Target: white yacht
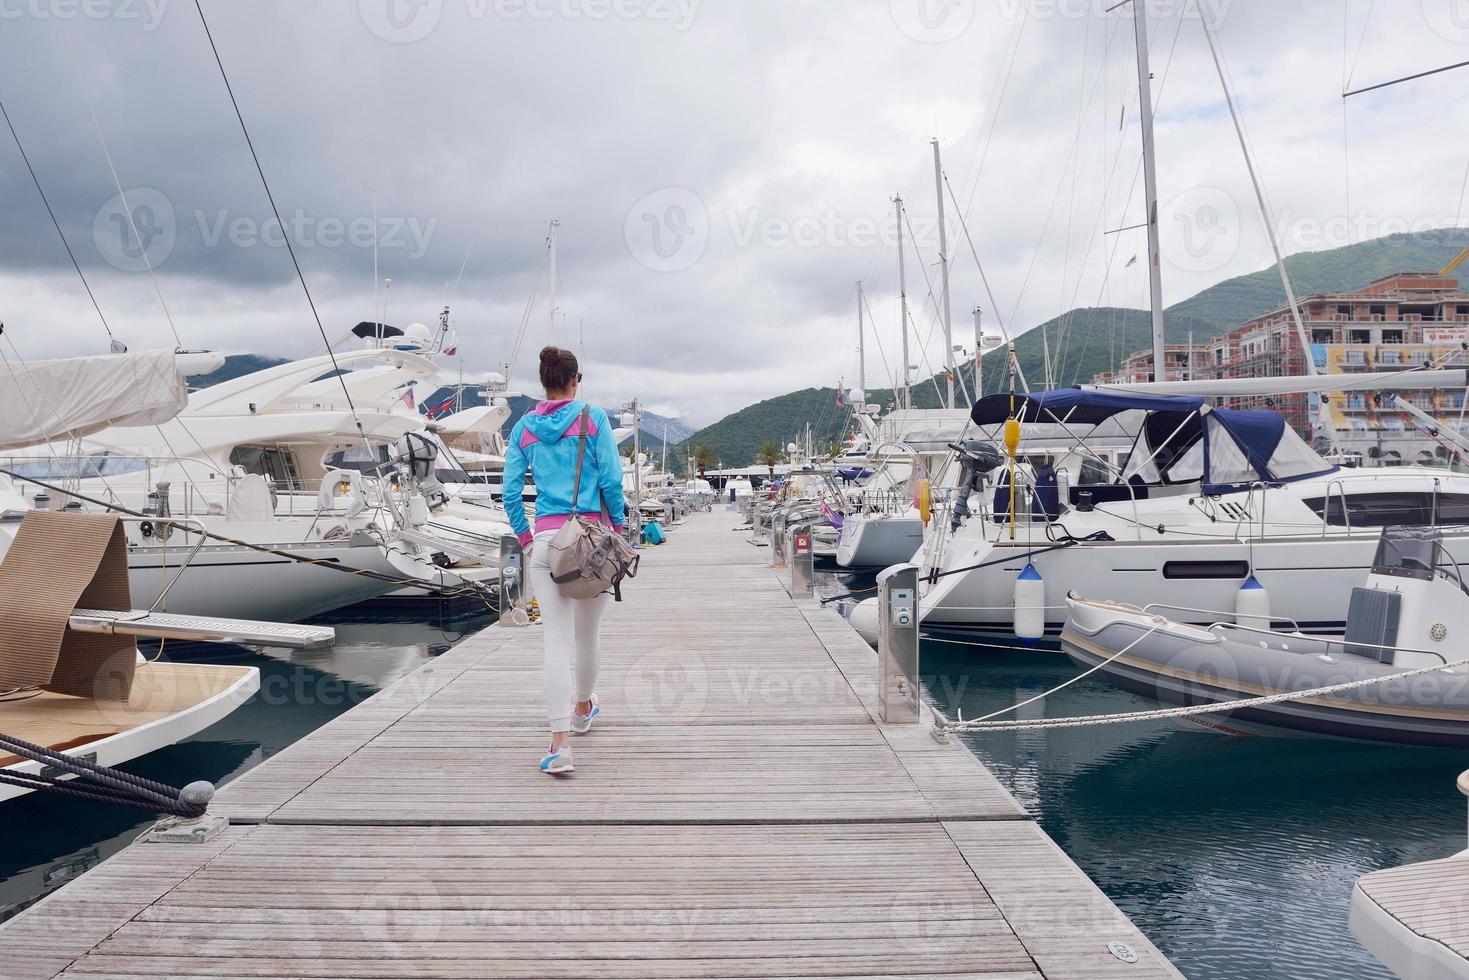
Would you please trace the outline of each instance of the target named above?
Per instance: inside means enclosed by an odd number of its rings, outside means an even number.
[[[1214,622],[1238,608],[1242,591],[1263,591],[1267,619],[1308,632],[1341,633],[1352,589],[1370,569],[1382,527],[1407,524],[1442,527],[1444,553],[1456,562],[1469,562],[1469,475],[1415,466],[1365,470],[1339,468],[1320,457],[1274,412],[1212,408],[1199,396],[1158,396],[1092,389],[1066,389],[1034,394],[989,396],[976,403],[970,415],[977,431],[997,444],[1013,409],[1020,433],[1015,463],[999,449],[965,453],[961,492],[921,554],[923,625],[935,634],[1053,637],[1062,629],[1069,591],[1140,606],[1164,604],[1182,622]],[[1038,468],[1026,463],[1026,427],[1036,421],[1065,427],[1076,435],[1072,453]],[[1087,434],[1105,430],[1129,433],[1133,446],[1120,470],[1088,453]],[[1010,494],[1011,472],[1019,492]]]
[[[450,591],[465,588],[465,575],[447,569],[446,549],[428,531],[416,536],[430,512],[413,486],[399,484],[402,471],[371,477],[327,465],[334,452],[383,453],[425,427],[421,416],[369,410],[343,410],[313,390],[312,381],[331,371],[329,357],[280,365],[191,394],[178,417],[153,425],[115,425],[66,447],[68,454],[104,452],[141,463],[130,472],[111,476],[83,476],[65,483],[72,496],[17,479],[0,488],[0,504],[14,519],[33,506],[95,508],[94,501],[195,525],[232,540],[200,542],[191,532],[145,521],[128,526],[133,593],[151,602],[166,591],[170,611],[223,616],[297,620],[423,582]],[[414,353],[376,350],[339,353],[335,363],[416,357]],[[181,559],[196,547],[188,577],[178,576]]]
[[[907,409],[895,411],[876,422],[861,412],[855,416],[865,431],[864,469],[868,474],[860,485],[846,493],[835,552],[836,563],[847,568],[881,568],[909,560],[923,544],[926,524],[916,502],[920,483],[927,480],[930,494],[940,494],[958,477],[951,444],[960,437],[969,420],[967,412],[957,409]],[[850,467],[838,466],[838,472],[845,476]]]

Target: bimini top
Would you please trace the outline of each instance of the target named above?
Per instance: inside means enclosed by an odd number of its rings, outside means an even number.
[[[1033,393],[999,393],[982,397],[972,406],[971,419],[977,426],[993,425],[1004,421],[1011,416],[1013,399],[1013,414],[1022,421],[1091,425],[1099,423],[1121,412],[1131,411],[1188,413],[1197,411],[1205,402],[1198,396],[1158,396],[1075,388],[1065,388]]]
[[[1137,483],[1166,485],[1199,482],[1207,494],[1246,488],[1257,482],[1280,483],[1331,473],[1338,468],[1320,457],[1275,411],[1211,408],[1198,396],[1155,396],[1073,388],[1014,396],[1014,415],[1022,422],[1048,422],[1090,426],[1124,413],[1139,413],[1135,441],[1121,478]],[[994,425],[1010,417],[1011,393],[1001,393],[982,398],[974,405],[971,416],[976,425]]]

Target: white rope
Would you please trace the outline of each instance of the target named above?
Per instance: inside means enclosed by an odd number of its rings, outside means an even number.
[[[1103,661],[1049,690],[1018,703],[973,720],[965,721],[961,718],[959,724],[940,726],[944,731],[965,729],[970,730],[1020,724],[1026,722],[991,722],[996,716],[1012,712],[1049,696],[1089,676],[1128,652],[1138,643],[1166,624],[1167,621],[1156,623],[1121,649]]]
[[[1163,624],[1159,624],[1140,636],[1126,647],[1081,675],[1053,689],[1019,704],[979,719],[935,726],[936,730],[943,733],[958,731],[1009,731],[1083,727],[1189,717],[1245,709],[1346,692],[1376,685],[1391,680],[1400,680],[1437,671],[1447,671],[1469,664],[1469,659],[1427,666],[1389,674],[1298,691],[1290,691],[1233,701],[1133,712],[1026,721],[993,721],[989,719],[1040,699],[1092,673],[1121,656],[1134,645]]]

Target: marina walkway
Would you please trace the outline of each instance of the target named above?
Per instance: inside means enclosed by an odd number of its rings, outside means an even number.
[[[539,629],[492,628],[473,637],[225,787],[213,808],[235,825],[207,845],[138,844],[91,871],[0,928],[0,972],[7,976],[417,978],[949,977],[1022,978],[1178,977],[1176,971],[1040,829],[965,747],[932,739],[927,725],[887,726],[876,723],[876,655],[832,610],[792,600],[764,550],[750,546],[729,512],[695,515],[644,557],[640,575],[606,619],[601,697],[604,713],[592,735],[574,740],[577,774],[553,780],[533,768],[545,745]],[[1108,949],[1124,942],[1139,959],[1129,964]]]

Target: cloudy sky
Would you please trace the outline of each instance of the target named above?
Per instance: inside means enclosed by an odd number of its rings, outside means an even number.
[[[529,303],[515,379],[529,388],[535,350],[551,336],[545,271],[547,222],[560,220],[557,340],[582,352],[590,393],[605,402],[633,396],[697,424],[790,388],[857,382],[855,281],[864,280],[874,331],[867,364],[874,386],[899,368],[898,255],[891,197],[903,195],[913,356],[920,369],[944,358],[934,302],[939,251],[931,139],[937,137],[958,208],[948,204],[955,342],[973,348],[973,307],[1018,332],[1076,305],[1147,305],[1144,245],[1143,215],[1132,15],[1093,0],[201,0],[323,322],[333,337],[374,312],[373,228],[389,323],[432,322],[448,300],[468,371],[492,370],[511,357]],[[293,357],[321,344],[191,0],[0,0],[0,96],[114,334],[135,349],[174,344]],[[1469,59],[1469,7],[1458,0],[1204,0],[1286,250],[1327,248],[1391,232],[1458,224],[1469,155],[1469,68],[1344,100],[1342,90]],[[1269,263],[1269,247],[1207,45],[1196,0],[1149,3],[1165,302]],[[0,321],[25,358],[105,351],[108,339],[9,137],[0,129]]]

